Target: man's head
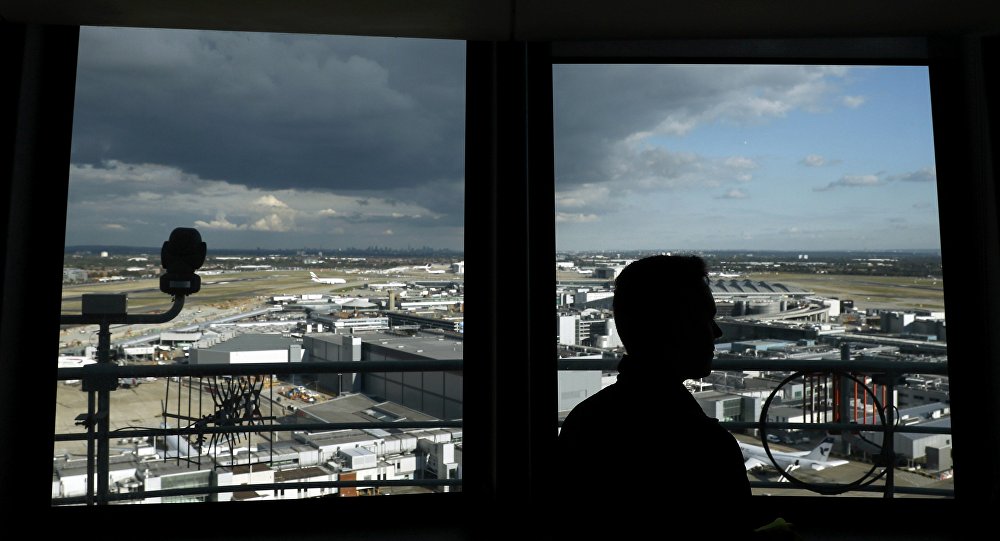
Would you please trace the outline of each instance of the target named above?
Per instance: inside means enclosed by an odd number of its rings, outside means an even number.
[[[716,309],[708,284],[706,263],[701,258],[694,256],[673,256],[659,255],[637,260],[624,268],[615,281],[613,308],[618,332],[628,353],[646,358],[644,362],[658,362],[669,363],[669,370],[681,378],[700,378],[709,374],[714,353],[714,340],[723,334],[714,321]]]

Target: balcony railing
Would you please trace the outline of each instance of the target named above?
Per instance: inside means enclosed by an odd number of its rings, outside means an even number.
[[[236,376],[395,372],[463,371],[463,360],[422,360],[407,361],[303,362],[226,365],[194,365],[120,366],[113,364],[95,364],[80,368],[62,368],[56,373],[59,380],[87,380],[117,378]],[[858,374],[878,376],[891,391],[895,381],[904,374],[948,375],[946,363],[857,360],[851,361],[813,361],[770,359],[717,359],[712,368],[727,371],[746,370],[800,372],[811,374]],[[258,490],[266,491],[361,487],[396,487],[400,486],[461,487],[462,479],[429,479],[381,480],[376,479],[252,484],[170,489],[99,495],[99,503],[142,500],[161,497],[201,495]],[[132,428],[115,431],[112,437],[155,437],[257,432],[326,431],[350,429],[385,429],[460,428],[464,424],[459,420],[433,421],[360,422],[277,424],[229,427],[167,428]],[[764,415],[757,421],[722,422],[729,430],[820,429],[830,431],[864,431],[884,433],[883,444],[886,456],[895,457],[892,433],[899,432],[934,434],[949,434],[951,429],[942,427],[896,426],[892,418],[892,408],[885,408],[889,416],[886,424],[842,422],[790,423],[768,422]],[[887,499],[899,494],[934,496],[954,496],[953,490],[894,486],[893,469],[890,464],[885,470],[885,485],[852,487],[851,492],[881,492]],[[559,370],[616,370],[617,360],[560,360],[556,362]],[[53,503],[57,505],[94,503],[93,487],[89,485],[86,497],[54,498]],[[95,441],[93,429],[85,433],[55,434],[54,441]],[[829,484],[812,484],[806,487],[821,494],[838,493],[845,485]],[[789,482],[752,481],[753,488],[789,488]],[[108,473],[88,459],[88,480]],[[90,458],[94,455],[90,445]]]
[[[838,494],[848,492],[881,492],[885,498],[892,498],[897,494],[954,497],[954,490],[896,486],[894,476],[896,451],[893,435],[897,433],[936,434],[951,434],[951,427],[900,426],[894,418],[895,406],[888,404],[873,413],[885,419],[885,423],[843,422],[850,417],[850,412],[834,412],[841,419],[833,422],[776,422],[767,420],[767,407],[781,386],[771,392],[758,421],[726,421],[719,424],[732,431],[759,430],[764,449],[770,449],[764,434],[769,430],[824,430],[830,432],[883,432],[880,457],[889,461],[882,472],[865,483],[850,484],[812,483],[801,482],[788,473],[777,468],[786,482],[751,481],[752,488],[805,488],[820,494]],[[825,381],[840,378],[853,378],[857,376],[872,376],[892,396],[893,390],[905,374],[948,375],[947,363],[860,359],[852,360],[845,356],[839,360],[753,359],[716,359],[713,363],[713,371],[752,371],[793,373],[785,380],[790,380],[798,376],[820,377]],[[614,359],[558,359],[558,370],[592,370],[615,371],[619,362]],[[883,478],[884,484],[874,486],[873,482]]]
[[[91,381],[116,381],[121,378],[191,378],[195,377],[372,373],[463,371],[463,359],[445,360],[423,359],[418,360],[379,360],[348,362],[303,362],[212,365],[131,365],[121,366],[111,363],[92,364],[79,368],[61,368],[57,370],[57,380],[81,380],[85,389],[92,388]],[[54,505],[69,505],[120,502],[131,502],[164,497],[194,496],[262,490],[273,491],[361,487],[462,487],[462,479],[379,479],[267,483],[147,490],[112,494],[108,488],[95,495],[92,479],[107,479],[109,474],[108,457],[95,456],[94,441],[101,436],[95,433],[92,423],[88,423],[87,433],[61,433],[53,435],[56,442],[88,441],[87,496],[53,498]],[[136,438],[197,435],[290,432],[316,432],[355,429],[405,429],[462,428],[462,420],[435,420],[431,421],[393,421],[275,424],[262,424],[231,426],[203,426],[191,428],[125,428],[108,434],[109,438]],[[101,391],[89,390],[87,419],[95,416],[94,395]],[[106,445],[95,454],[107,453]],[[110,415],[110,401],[107,410],[100,415]]]

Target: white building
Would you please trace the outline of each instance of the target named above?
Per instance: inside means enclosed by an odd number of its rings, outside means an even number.
[[[275,334],[243,334],[205,349],[193,349],[190,359],[190,364],[232,364],[255,363],[277,363],[298,362],[302,361],[303,353],[301,342],[297,339]]]

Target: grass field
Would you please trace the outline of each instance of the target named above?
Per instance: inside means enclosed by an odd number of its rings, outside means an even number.
[[[419,269],[391,275],[347,273],[326,270],[316,271],[319,276],[345,279],[347,284],[327,284],[312,282],[308,270],[283,270],[239,272],[202,276],[201,291],[186,298],[184,309],[180,315],[169,323],[161,325],[117,325],[112,327],[112,340],[128,339],[152,331],[152,327],[171,329],[213,320],[225,316],[262,307],[273,295],[290,295],[315,294],[372,297],[386,296],[388,293],[364,289],[365,284],[375,284],[393,281],[454,280],[457,276],[429,274]],[[61,314],[80,314],[83,295],[97,293],[126,293],[128,297],[128,314],[162,313],[170,308],[171,297],[159,291],[159,279],[148,279],[79,285],[65,285],[62,290]],[[69,348],[95,344],[97,325],[89,325],[79,329],[62,329],[59,341]]]
[[[898,310],[919,309],[941,311],[945,309],[943,291],[944,283],[942,279],[902,277],[768,272],[750,274],[737,280],[763,281],[800,287],[813,292],[819,296],[853,300],[857,309],[882,308]],[[607,280],[595,280],[573,272],[557,272],[557,279],[562,281],[591,282],[595,285],[607,282]]]
[[[944,311],[943,280],[927,278],[816,274],[801,274],[772,272],[752,274],[747,277],[751,280],[782,283],[796,286],[812,291],[821,296],[854,300],[856,308],[920,309]]]
[[[312,282],[308,270],[280,271],[235,272],[218,275],[202,276],[202,290],[186,299],[185,310],[208,307],[225,308],[244,303],[250,303],[273,295],[318,293],[350,295],[355,294],[368,295],[376,292],[361,289],[368,283],[382,283],[391,281],[440,280],[454,279],[454,275],[431,275],[418,270],[397,275],[351,274],[333,271],[318,271],[319,276],[344,278],[348,283],[335,285]],[[160,292],[158,279],[64,286],[62,292],[62,313],[80,313],[81,295],[91,293],[127,293],[129,313],[157,312],[169,308],[171,297]]]

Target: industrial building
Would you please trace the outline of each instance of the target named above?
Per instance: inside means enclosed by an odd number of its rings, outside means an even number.
[[[316,382],[323,388],[335,393],[363,393],[418,410],[440,419],[462,418],[463,377],[460,372],[422,372],[368,373],[361,376],[355,373],[322,374]],[[347,335],[324,333],[314,333],[304,337],[303,346],[310,361],[345,361],[388,360],[463,359],[463,340],[452,336],[422,333],[415,336],[403,336],[385,333],[368,333],[364,335]]]
[[[927,462],[928,448],[935,448],[938,455],[935,459],[935,470],[941,470],[950,469],[950,450],[953,438],[951,434],[934,434],[903,432],[894,432],[893,437],[894,450],[897,454],[908,461],[916,461]],[[925,405],[899,409],[898,414],[899,424],[908,427],[918,426],[923,427],[951,427],[950,406],[940,403],[930,403]],[[884,440],[884,434],[880,432],[867,432],[866,437],[877,445],[881,445]],[[942,449],[950,449],[944,455],[940,454]]]
[[[277,334],[241,334],[208,348],[194,348],[190,350],[190,364],[224,364],[301,362],[303,355],[302,340]]]

